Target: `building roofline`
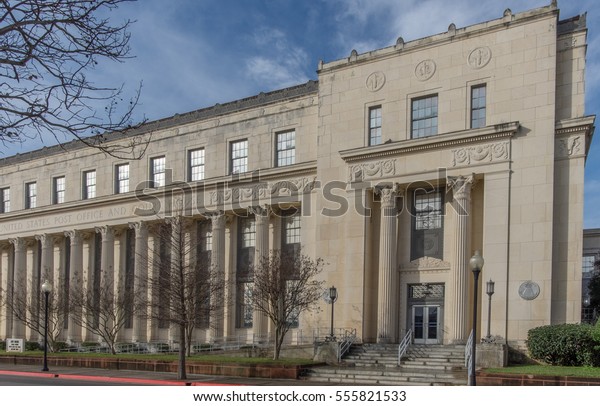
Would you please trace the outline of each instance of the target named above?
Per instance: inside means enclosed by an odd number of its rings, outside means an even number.
[[[459,29],[452,23],[448,26],[448,31],[413,40],[406,43],[400,36],[394,45],[359,54],[353,49],[349,57],[327,62],[320,61],[317,70],[318,74],[341,69],[362,62],[373,61],[374,59],[385,58],[404,52],[414,51],[442,43],[455,40],[461,37],[465,37],[495,29],[499,29],[507,26],[550,15],[558,15],[559,11],[554,1],[549,5],[513,14],[510,9],[506,9],[502,17],[495,19],[477,23]],[[585,14],[559,22],[558,35],[585,28]]]
[[[138,127],[120,132],[107,133],[102,135],[104,142],[108,143],[140,135],[194,122],[200,120],[204,120],[242,111],[253,108],[318,93],[318,81],[310,80],[306,83],[268,92],[260,92],[259,94],[225,103],[199,109],[144,123]],[[79,140],[74,140],[67,142],[42,148],[28,152],[14,155],[0,159],[0,167],[8,166],[72,151],[90,147]]]

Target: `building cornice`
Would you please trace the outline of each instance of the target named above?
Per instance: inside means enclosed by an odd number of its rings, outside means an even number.
[[[510,137],[514,136],[520,127],[519,122],[506,123],[488,126],[482,128],[465,130],[437,135],[419,139],[392,142],[375,146],[364,147],[341,151],[339,152],[341,157],[345,162],[349,163],[362,160],[381,158],[437,149],[445,148]]]

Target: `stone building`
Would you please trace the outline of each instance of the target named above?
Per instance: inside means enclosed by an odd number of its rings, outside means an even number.
[[[362,342],[397,343],[409,329],[416,343],[465,343],[471,330],[474,289],[468,262],[476,249],[486,259],[479,282],[495,281],[495,292],[491,301],[491,332],[499,341],[520,347],[530,328],[550,323],[579,322],[581,314],[584,167],[596,116],[585,116],[586,15],[561,20],[554,4],[514,15],[509,9],[500,18],[462,28],[451,24],[446,32],[406,43],[400,38],[392,46],[318,65],[318,80],[148,123],[126,134],[109,135],[109,143],[136,137],[149,143],[142,160],[118,160],[75,142],[62,147],[50,147],[0,160],[0,280],[9,300],[17,295],[40,296],[40,284],[46,277],[63,296],[79,274],[90,280],[110,276],[116,285],[139,283],[139,277],[155,271],[155,262],[139,260],[145,252],[160,252],[161,242],[155,231],[182,198],[193,226],[187,236],[198,244],[194,256],[210,250],[211,263],[228,278],[228,293],[233,299],[214,328],[198,328],[193,339],[200,341],[232,336],[250,342],[271,333],[268,321],[243,303],[248,282],[247,264],[274,249],[301,246],[304,253],[326,261],[323,279],[338,289],[334,326],[355,329]],[[170,327],[133,317],[121,334],[121,342],[145,342],[177,340]],[[39,339],[4,306],[0,313],[0,337]],[[310,336],[316,328],[328,329],[329,312],[303,314],[289,337]],[[77,342],[96,339],[66,320],[62,339]],[[479,336],[486,334],[488,297],[479,293]]]

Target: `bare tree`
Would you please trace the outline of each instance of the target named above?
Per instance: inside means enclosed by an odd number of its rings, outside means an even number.
[[[116,157],[141,158],[147,146],[147,142],[137,137],[123,137],[121,141],[115,141],[110,133],[106,139],[103,133],[120,132],[131,127],[132,113],[138,101],[141,85],[130,100],[124,100],[122,95],[123,85],[116,87],[104,87],[94,83],[86,76],[102,59],[122,61],[129,56],[130,19],[113,26],[106,16],[123,2],[133,0],[0,0],[0,141],[5,144],[22,142],[30,138],[41,138],[50,135],[60,144],[67,138],[75,138],[88,145]]]
[[[22,286],[27,282],[23,281],[20,283],[14,283],[7,287],[6,291],[1,292],[4,304],[11,317],[21,322],[24,326],[37,333],[39,337],[43,337],[44,333],[45,325],[44,311],[45,307],[45,299],[34,294],[26,295],[16,293],[27,291],[26,286]],[[53,353],[59,349],[57,343],[62,332],[68,312],[68,307],[65,303],[66,298],[61,295],[58,289],[52,289],[48,297],[48,331],[47,335],[48,345],[48,350]],[[43,296],[41,290],[37,292]]]
[[[115,287],[112,278],[110,278],[102,271],[99,276],[99,283],[89,283],[85,281],[75,284],[70,293],[70,303],[71,309],[77,309],[71,318],[74,323],[101,338],[102,342],[106,344],[112,354],[116,354],[116,345],[118,336],[125,326],[129,319],[140,312],[136,306],[139,301],[135,299],[133,291],[125,289],[120,283]]]
[[[166,219],[165,223],[157,228],[156,237],[160,241],[158,252],[149,251],[149,255],[156,259],[155,270],[143,282],[152,294],[146,305],[149,310],[149,316],[164,327],[173,327],[177,329],[179,345],[178,379],[186,379],[186,355],[190,354],[189,348],[194,329],[203,324],[205,328],[210,327],[210,322],[214,322],[214,315],[226,305],[224,275],[210,266],[208,262],[197,257],[197,241],[189,237],[189,226],[192,222],[181,214]]]
[[[322,297],[323,291],[323,282],[316,279],[322,271],[324,264],[323,259],[319,258],[315,260],[299,252],[271,251],[270,255],[261,259],[253,270],[253,280],[250,297],[251,305],[256,309],[267,315],[273,324],[275,329],[274,359],[279,359],[281,348],[286,334],[293,325],[297,325],[300,314],[308,310],[313,309]]]

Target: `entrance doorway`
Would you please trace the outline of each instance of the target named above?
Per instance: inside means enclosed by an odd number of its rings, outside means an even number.
[[[440,323],[440,305],[416,305],[412,307],[412,326],[414,343],[419,344],[438,344],[440,337],[439,331]]]
[[[407,328],[412,329],[413,342],[416,344],[439,344],[443,343],[443,337],[444,289],[444,283],[424,283],[408,285],[408,309]]]

